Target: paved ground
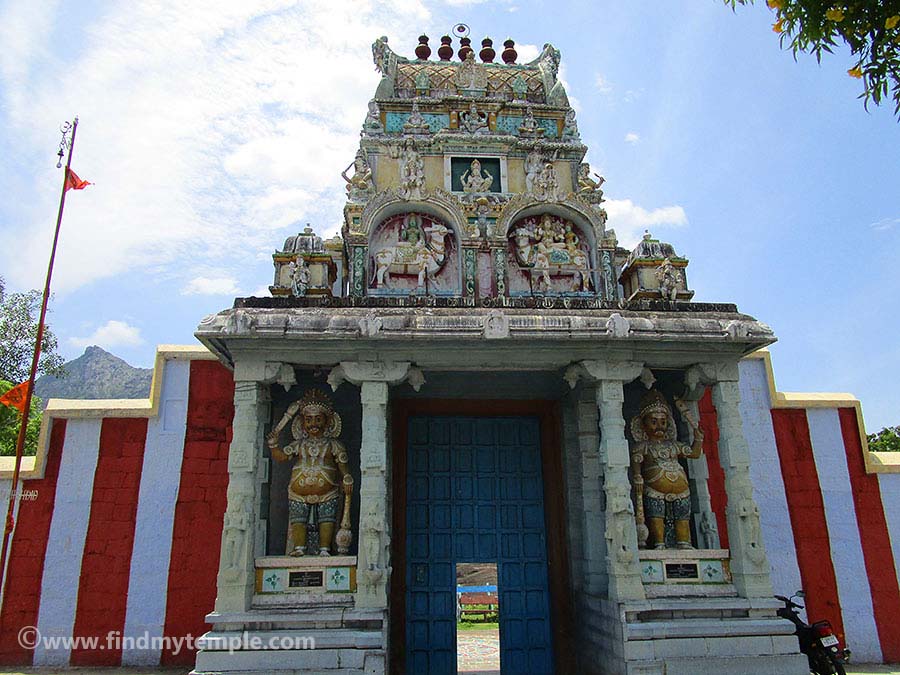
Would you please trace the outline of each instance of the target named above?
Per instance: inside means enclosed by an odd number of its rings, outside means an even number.
[[[491,649],[478,645],[480,631],[467,631],[462,635],[468,637],[464,642],[467,646],[460,645],[460,671],[470,675],[495,675],[499,672],[494,663]],[[147,669],[137,668],[106,668],[100,669],[78,668],[63,671],[75,675],[186,675],[187,671],[182,668]],[[848,675],[900,675],[900,664],[891,666],[856,664],[851,664],[847,669]],[[27,668],[19,670],[0,670],[0,675],[58,675],[61,671],[57,668]],[[482,642],[490,642],[490,636],[483,634],[480,638]],[[499,647],[495,656],[499,659]]]

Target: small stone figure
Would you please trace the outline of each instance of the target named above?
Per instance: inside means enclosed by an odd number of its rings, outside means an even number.
[[[605,181],[605,178],[595,173],[598,180],[591,179],[590,165],[587,163],[581,163],[577,172],[578,194],[592,204],[598,204],[604,202],[601,186]]]
[[[576,114],[573,108],[569,108],[565,114],[564,125],[562,139],[564,140],[579,140],[580,137],[576,120]]]
[[[547,162],[536,179],[533,191],[537,199],[541,201],[557,201],[559,198],[559,182],[552,162]]]
[[[543,168],[545,161],[544,157],[541,151],[537,149],[529,150],[524,162],[526,193],[534,193],[535,181]]]
[[[361,147],[358,151],[354,160],[341,174],[347,184],[346,186],[348,197],[352,200],[362,199],[370,195],[374,191],[373,174],[367,160],[366,153]],[[348,172],[351,167],[355,168],[353,177],[348,176]]]
[[[459,92],[478,90],[485,90],[487,87],[487,74],[483,66],[482,66],[475,61],[475,56],[473,51],[466,52],[466,54],[463,62],[457,72],[455,83]]]
[[[301,297],[305,296],[309,286],[310,280],[310,275],[309,268],[305,259],[299,255],[296,260],[289,263],[291,286],[291,290],[294,297]]]
[[[363,127],[363,135],[379,135],[384,133],[384,127],[381,121],[379,107],[376,101],[373,99],[368,102],[368,112]]]
[[[488,192],[492,184],[493,178],[488,172],[482,170],[479,159],[474,159],[469,167],[462,175],[460,179],[463,187],[463,191],[469,193],[479,193]]]
[[[479,112],[475,103],[472,102],[468,111],[464,111],[459,115],[462,128],[465,132],[474,134],[479,133],[483,134],[489,132],[488,123],[488,116],[484,113]]]
[[[426,134],[430,133],[430,126],[422,115],[418,106],[418,102],[414,99],[410,116],[403,126],[404,133],[415,134]]]
[[[523,138],[537,138],[543,136],[545,129],[538,125],[537,121],[534,116],[532,109],[529,106],[526,110],[523,120],[522,126],[518,127],[519,136]]]
[[[424,162],[417,151],[413,143],[410,139],[404,147],[400,157],[400,188],[399,193],[402,198],[408,200],[421,198],[425,182]]]
[[[422,70],[415,77],[415,86],[417,95],[428,95],[431,87],[430,77],[426,71]]]
[[[318,523],[320,556],[330,556],[338,517],[341,493],[345,496],[341,520],[341,529],[338,533],[339,553],[344,554],[349,550],[350,532],[350,498],[353,487],[353,479],[349,472],[347,451],[338,438],[341,431],[341,417],[334,411],[327,394],[312,388],[299,400],[289,405],[283,417],[267,436],[267,443],[276,461],[294,461],[288,488],[289,512],[289,532],[286,554],[293,556],[306,555],[308,526]],[[279,444],[280,433],[290,423],[293,441],[282,448]]]
[[[659,284],[659,292],[663,299],[673,301],[677,299],[678,286],[681,280],[680,274],[667,256],[655,271],[656,278]]]
[[[694,428],[694,440],[691,447],[678,441],[673,413],[664,396],[657,389],[651,389],[641,400],[639,413],[630,420],[631,434],[634,440],[630,450],[632,475],[636,504],[636,518],[639,545],[643,548],[648,545],[648,534],[655,549],[665,549],[672,543],[676,549],[691,549],[690,518],[691,513],[690,490],[687,475],[678,458],[683,457],[695,459],[701,456],[703,435],[699,428]]]
[[[526,99],[528,88],[526,81],[521,75],[517,75],[513,81],[511,86],[513,91],[515,101],[521,101]]]

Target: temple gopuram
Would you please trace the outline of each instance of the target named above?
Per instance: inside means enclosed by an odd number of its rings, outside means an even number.
[[[800,675],[809,669],[775,595],[806,589],[810,619],[830,619],[842,642],[871,662],[900,658],[893,617],[900,609],[894,548],[900,541],[899,461],[867,450],[859,402],[848,395],[787,395],[776,390],[766,346],[776,341],[772,329],[728,303],[694,301],[684,251],[647,233],[634,247],[622,247],[604,211],[604,178],[593,172],[559,70],[561,53],[549,44],[529,63],[519,63],[515,43],[442,39],[435,55],[423,35],[412,57],[399,56],[382,37],[371,46],[380,81],[363,119],[358,150],[342,174],[347,190],[340,235],[329,239],[304,226],[274,251],[271,297],[236,298],[232,307],[203,318],[195,334],[203,347],[160,347],[152,396],[147,402],[50,401],[38,456],[25,473],[25,487],[56,498],[21,506],[0,623],[0,662],[42,665],[186,665],[197,675],[267,673],[449,674],[458,672],[464,612],[496,613],[498,655],[494,672],[509,674],[695,675],[705,673]],[[118,649],[15,646],[15,631],[33,624],[45,635],[149,636],[159,642],[120,644]],[[172,640],[197,638],[175,650]]]

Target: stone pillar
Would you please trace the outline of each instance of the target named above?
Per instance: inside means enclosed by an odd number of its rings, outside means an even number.
[[[695,528],[698,538],[699,548],[717,549],[721,546],[715,514],[712,509],[711,498],[708,485],[709,470],[705,453],[696,459],[688,459],[689,477],[692,499],[692,509]],[[695,366],[687,370],[684,380],[688,392],[683,398],[694,420],[699,426],[700,416],[698,403],[706,391],[706,386],[703,382],[703,372]]]
[[[359,608],[388,608],[388,585],[391,573],[390,556],[390,535],[391,515],[388,508],[388,444],[387,425],[389,385],[408,379],[416,390],[424,381],[421,372],[406,362],[343,362],[329,374],[328,382],[335,390],[344,380],[360,386],[362,409],[362,438],[360,454],[361,480],[358,496],[360,503],[359,545],[357,563],[358,586],[355,605]]]
[[[719,454],[725,476],[725,488],[729,499],[726,511],[731,559],[731,567],[734,585],[742,597],[771,599],[773,593],[770,577],[770,570],[761,533],[759,511],[752,494],[752,486],[749,469],[750,458],[748,445],[743,433],[740,411],[739,372],[737,363],[717,364],[713,389],[713,401],[717,412],[719,432]]]
[[[599,526],[603,516],[603,471],[600,461],[599,446],[600,444],[595,386],[585,386],[578,391],[575,403],[577,446],[580,463],[579,468],[581,487],[581,501],[578,505],[582,520],[581,527],[583,542],[583,565],[581,570],[584,590],[591,595],[606,595],[608,584],[606,564],[606,542],[603,529]]]
[[[643,364],[629,361],[584,361],[579,364],[581,371],[597,382],[595,403],[599,413],[600,441],[598,451],[598,466],[603,476],[602,488],[605,499],[605,560],[607,581],[607,597],[615,601],[645,600],[638,558],[637,535],[629,474],[630,458],[623,414],[624,393],[623,384],[638,378],[643,368]],[[590,556],[599,554],[595,542],[593,550],[586,548],[586,557],[590,568]],[[599,476],[585,477],[585,485],[589,479],[597,481]],[[570,369],[567,375],[571,385],[570,375],[578,376]]]
[[[260,446],[268,403],[268,393],[262,383],[263,373],[236,364],[235,377],[233,436],[228,455],[229,484],[227,490],[227,504],[224,519],[215,608],[216,613],[244,612],[250,608],[255,585],[255,527],[259,520],[257,512],[259,501],[257,474]]]

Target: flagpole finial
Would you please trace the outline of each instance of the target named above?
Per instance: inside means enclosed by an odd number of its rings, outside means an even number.
[[[65,152],[70,146],[71,142],[71,138],[70,134],[78,121],[77,115],[74,119],[74,124],[67,121],[61,125],[60,130],[62,135],[57,154],[58,157],[57,168],[62,168],[63,161],[65,156]]]

